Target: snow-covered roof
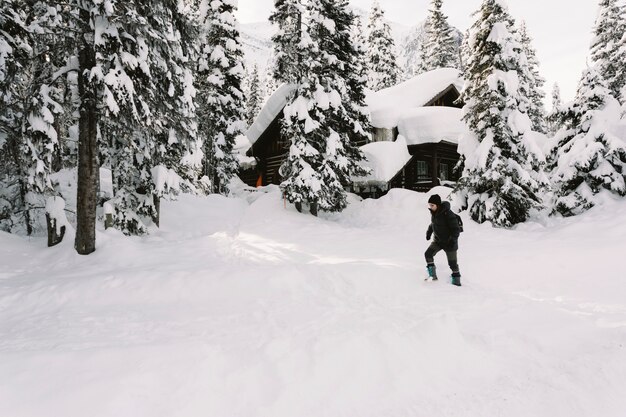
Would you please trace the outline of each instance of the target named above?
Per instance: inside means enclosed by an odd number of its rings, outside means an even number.
[[[361,165],[371,170],[371,174],[364,177],[357,177],[353,178],[355,183],[387,183],[401,170],[412,157],[408,152],[406,140],[401,136],[399,136],[395,142],[387,141],[375,142],[364,145],[360,148],[367,159]]]
[[[288,96],[295,88],[295,86],[288,84],[282,84],[277,89],[268,99],[253,123],[247,131],[246,135],[252,146],[283,109],[286,105]]]
[[[457,108],[436,106],[430,106],[406,110],[398,122],[398,130],[399,134],[405,137],[408,145],[413,145],[445,141],[458,144],[459,137],[463,134],[465,127],[462,117],[462,110]]]
[[[372,125],[378,128],[392,128],[397,126],[399,119],[406,110],[412,109],[423,106],[451,85],[454,85],[460,92],[463,86],[463,81],[458,70],[450,68],[441,68],[421,74],[402,83],[376,92],[369,93],[366,97],[366,102],[370,110]]]

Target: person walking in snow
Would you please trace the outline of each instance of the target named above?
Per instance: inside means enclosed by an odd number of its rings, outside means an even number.
[[[428,199],[429,209],[431,213],[431,223],[428,228],[426,234],[426,239],[429,240],[434,233],[434,239],[426,251],[425,256],[429,277],[433,280],[437,280],[436,267],[434,263],[434,257],[439,251],[444,250],[447,256],[448,264],[452,271],[452,284],[461,287],[459,267],[457,262],[458,240],[461,229],[458,218],[451,210],[449,202],[442,202],[441,198],[438,194],[434,194]]]

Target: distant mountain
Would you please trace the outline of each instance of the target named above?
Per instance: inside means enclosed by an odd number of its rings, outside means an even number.
[[[273,26],[268,22],[257,22],[255,23],[241,24],[240,27],[241,40],[245,56],[245,62],[249,68],[256,63],[259,68],[260,74],[264,74],[272,49],[272,43],[271,38],[275,30]]]

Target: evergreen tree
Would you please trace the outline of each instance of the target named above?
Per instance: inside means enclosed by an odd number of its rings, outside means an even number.
[[[467,68],[467,63],[469,62],[471,53],[470,42],[470,29],[468,28],[464,34],[461,44],[459,53],[460,59],[460,68],[464,73]]]
[[[351,177],[355,175],[366,175],[365,171],[360,164],[365,158],[356,144],[369,141],[370,122],[365,107],[365,96],[366,80],[363,66],[364,52],[359,44],[354,42],[352,35],[357,17],[350,11],[347,0],[319,0],[319,18],[315,20],[317,27],[313,26],[312,36],[317,35],[323,59],[322,72],[325,76],[321,79],[323,88],[330,98],[330,105],[325,117],[328,127],[327,142],[322,169],[330,180],[326,182],[334,185],[331,191],[333,195],[322,209],[329,211],[341,211],[347,206],[345,189],[351,185]],[[341,98],[341,102],[332,102],[337,100],[336,94]]]
[[[205,142],[205,174],[209,177],[214,191],[224,194],[228,193],[228,183],[236,175],[239,168],[238,161],[232,151],[237,138],[243,135],[246,128],[245,101],[242,90],[242,79],[244,74],[243,61],[243,52],[234,14],[236,7],[236,0],[214,0],[206,3],[205,11],[202,20],[205,31],[201,47],[201,57],[198,73],[199,107],[200,133]]]
[[[423,30],[420,36],[418,37],[419,41],[418,49],[419,61],[413,65],[414,71],[414,75],[418,75],[430,70],[428,61],[429,61],[427,44],[429,39],[431,30],[430,27],[431,21],[427,18],[423,24]]]
[[[527,112],[531,120],[533,130],[537,132],[546,133],[547,129],[546,120],[546,116],[543,102],[545,95],[543,88],[545,81],[539,73],[539,63],[536,54],[536,52],[532,46],[532,40],[528,33],[526,23],[522,21],[519,28],[519,32],[520,42],[522,46],[522,50],[525,55],[529,72],[523,72],[530,75],[529,79],[524,83],[528,85],[528,91],[524,93],[530,100],[530,106]]]
[[[46,43],[50,38],[50,27],[55,19],[48,13],[48,9],[42,2],[32,2],[18,6],[17,1],[4,1],[0,6],[0,101],[0,196],[0,229],[14,232],[24,230],[29,236],[41,227],[46,197],[54,195],[52,180],[53,162],[58,146],[58,134],[55,127],[56,117],[63,109],[55,99],[56,87],[51,82],[54,67],[51,63],[50,45]]]
[[[269,56],[261,85],[262,87],[262,104],[264,104],[271,95],[275,92],[279,85],[279,81],[273,77],[276,72],[276,61],[274,49],[272,49]]]
[[[402,74],[402,78],[405,80],[409,79],[425,71],[425,70],[422,64],[424,60],[423,55],[423,50],[422,46],[425,41],[425,27],[427,20],[420,23],[404,40],[400,48],[403,63]]]
[[[276,0],[274,10],[269,19],[270,22],[277,26],[277,32],[272,36],[273,46],[273,65],[268,66],[273,70],[273,78],[278,84],[283,83],[295,83],[300,79],[302,74],[303,58],[306,54],[299,47],[302,41],[303,29],[302,23],[304,11],[304,7],[301,0]]]
[[[553,137],[561,127],[561,118],[562,112],[561,108],[563,103],[561,99],[560,88],[558,83],[554,83],[552,93],[552,109],[550,113],[547,118],[548,133]]]
[[[352,42],[354,50],[354,61],[353,65],[355,73],[361,86],[363,86],[363,89],[367,88],[368,75],[367,68],[367,54],[368,48],[366,35],[363,26],[362,20],[358,15],[354,15],[351,33]]]
[[[58,53],[65,66],[57,71],[58,79],[67,74],[65,93],[69,96],[66,108],[76,107],[77,120],[78,152],[77,229],[75,247],[80,254],[89,254],[95,250],[95,229],[99,187],[99,168],[102,162],[113,171],[115,220],[117,226],[126,233],[143,233],[151,220],[158,224],[158,198],[172,194],[175,190],[163,188],[163,169],[168,170],[167,178],[179,184],[178,178],[188,176],[194,163],[191,151],[196,150],[193,108],[193,84],[190,70],[184,67],[189,58],[180,52],[185,48],[181,34],[189,17],[183,16],[172,0],[162,0],[150,3],[108,3],[73,0],[56,10],[59,23],[54,26],[53,35],[63,41]],[[74,123],[73,117],[65,117],[64,122]]]
[[[464,111],[464,119],[471,133],[462,138],[459,147],[465,167],[456,192],[462,206],[469,209],[471,217],[478,222],[491,221],[494,225],[507,227],[527,220],[530,210],[540,206],[539,190],[541,185],[541,174],[536,171],[540,163],[539,154],[528,137],[531,122],[525,110],[529,108],[529,98],[522,93],[529,87],[523,84],[527,77],[523,51],[514,31],[514,21],[501,0],[483,0],[480,8],[475,14],[476,20],[473,25],[469,43],[470,54],[465,73],[467,82],[462,98],[466,104]]]
[[[198,56],[197,43],[201,31],[192,10],[178,7],[176,0],[163,0],[145,7],[145,15],[150,17],[151,13],[146,7],[152,7],[152,15],[164,16],[160,19],[155,19],[151,26],[153,30],[158,30],[163,36],[152,39],[151,46],[153,57],[149,62],[153,76],[152,91],[156,92],[153,107],[161,123],[157,123],[154,137],[157,142],[154,167],[166,167],[175,176],[180,177],[180,191],[195,193],[201,191],[196,188],[202,185],[197,182],[202,171],[203,141],[199,139],[197,117],[197,105],[194,73],[196,68],[192,60]],[[154,192],[155,198],[170,197],[179,191],[171,188],[171,194],[162,189]],[[161,183],[153,177],[153,182],[155,186]]]
[[[32,231],[32,225],[29,217],[30,213],[26,201],[27,185],[22,150],[21,127],[25,112],[23,98],[26,94],[26,86],[17,75],[24,73],[30,56],[29,52],[32,47],[32,40],[26,24],[27,14],[23,8],[18,8],[15,0],[8,0],[0,4],[0,72],[0,230],[12,232],[16,230],[20,224]]]
[[[377,0],[375,0],[372,5],[369,17],[368,29],[368,41],[367,64],[369,69],[368,84],[370,89],[375,91],[395,85],[398,81],[399,73],[394,42],[391,34],[391,30],[384,18],[384,13]]]
[[[105,109],[107,117],[100,122],[102,162],[112,168],[114,189],[115,225],[126,234],[145,234],[150,223],[159,224],[161,198],[173,198],[181,189],[188,191],[195,190],[196,180],[200,171],[198,160],[201,153],[200,144],[196,141],[197,131],[195,113],[193,77],[187,63],[192,53],[192,39],[195,33],[192,17],[173,7],[168,0],[135,5],[136,16],[152,16],[153,19],[132,19],[128,15],[123,28],[115,28],[120,33],[127,33],[135,40],[128,42],[128,35],[116,43],[130,56],[134,56],[137,64],[124,67],[120,81],[126,85],[132,85],[135,100],[125,100],[118,85],[113,84],[118,93],[116,98],[107,99],[109,106]]]
[[[626,38],[622,39],[626,29],[626,22],[624,18],[624,5],[618,0],[599,0],[599,10],[594,29],[594,38],[591,47],[591,58],[594,64],[596,64],[601,75],[606,81],[611,94],[616,98],[621,99],[621,91],[626,84],[626,71],[623,64],[626,59]]]
[[[287,199],[300,209],[303,203],[309,203],[312,213],[316,214],[318,208],[327,211],[341,211],[347,204],[344,188],[351,184],[350,175],[363,172],[358,163],[364,157],[354,143],[366,135],[367,125],[363,118],[364,87],[362,69],[359,65],[359,56],[357,48],[351,38],[354,16],[348,9],[347,0],[311,0],[302,8],[294,7],[295,12],[304,13],[296,16],[284,14],[278,2],[272,19],[279,25],[279,34],[286,33],[284,27],[292,27],[294,21],[299,23],[298,45],[282,44],[284,38],[276,36],[276,57],[287,57],[288,52],[299,54],[282,62],[295,64],[276,74],[282,81],[297,86],[284,110],[283,135],[291,141],[289,153],[280,170],[283,180],[281,187]]]
[[[353,123],[347,125],[352,128],[352,138],[353,142],[362,144],[370,141],[371,124],[365,101],[365,93],[367,86],[368,78],[368,74],[366,66],[367,52],[367,43],[362,27],[361,18],[353,14],[352,19],[352,48],[346,47],[341,51],[346,54],[347,70],[345,77],[348,90],[349,99],[347,100],[348,110]]]
[[[553,86],[552,95],[552,112],[558,111],[558,109],[562,106],[562,102],[560,89],[559,84],[555,82]]]
[[[447,16],[441,11],[443,0],[431,0],[431,6],[425,27],[425,38],[422,44],[422,64],[424,72],[433,70],[439,68],[460,68],[459,55],[459,49],[456,41],[453,35],[453,29],[448,23]]]
[[[258,115],[261,108],[262,100],[262,96],[258,68],[255,64],[252,72],[248,78],[248,82],[246,106],[247,121],[248,125],[252,125],[255,119]]]
[[[616,138],[610,131],[611,124],[619,121],[619,104],[612,96],[606,82],[596,68],[591,67],[583,73],[574,102],[564,110],[565,126],[556,136],[558,144],[554,149],[550,158],[553,179],[556,192],[555,210],[565,216],[576,215],[594,206],[595,196],[604,189],[621,196],[626,196],[626,146],[620,138]]]
[[[280,175],[284,180],[280,185],[286,198],[300,209],[303,203],[309,203],[316,207],[323,194],[323,181],[319,171],[322,161],[322,154],[325,145],[320,134],[310,134],[319,127],[319,112],[313,94],[316,89],[317,80],[312,78],[314,74],[311,67],[320,64],[313,60],[319,49],[304,29],[303,21],[305,9],[300,0],[277,0],[269,20],[277,26],[277,32],[273,37],[275,61],[274,70],[274,78],[277,82],[295,85],[295,91],[288,97],[281,126],[282,135],[290,141],[289,154],[280,167]]]

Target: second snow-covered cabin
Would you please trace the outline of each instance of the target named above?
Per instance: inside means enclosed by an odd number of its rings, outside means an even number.
[[[366,101],[371,114],[373,129],[371,143],[362,145],[362,149],[368,159],[366,165],[372,170],[372,174],[363,178],[354,178],[353,191],[363,196],[380,196],[392,188],[404,188],[420,191],[426,191],[435,186],[458,180],[454,167],[460,158],[456,150],[459,137],[463,131],[459,98],[462,82],[458,71],[453,69],[437,69],[417,76],[398,85],[369,94]],[[246,134],[251,144],[245,155],[256,158],[256,166],[249,165],[240,171],[240,178],[250,186],[260,186],[281,183],[279,168],[289,150],[289,141],[281,136],[280,123],[289,94],[293,91],[293,86],[281,85],[269,98]]]
[[[369,146],[364,151],[370,160],[368,166],[376,172],[386,172],[384,176],[369,176],[365,178],[355,178],[354,192],[364,196],[375,196],[383,194],[391,188],[403,188],[418,191],[427,191],[434,186],[449,184],[458,181],[458,172],[454,169],[460,157],[457,151],[458,141],[464,130],[461,106],[459,99],[463,83],[459,70],[444,68],[424,73],[395,86],[368,94],[366,100],[371,116],[374,143],[394,143],[400,141],[407,147],[408,156],[390,150],[400,147]],[[383,167],[372,167],[373,160],[380,164],[390,164]],[[394,174],[389,177],[389,171],[395,170]]]

